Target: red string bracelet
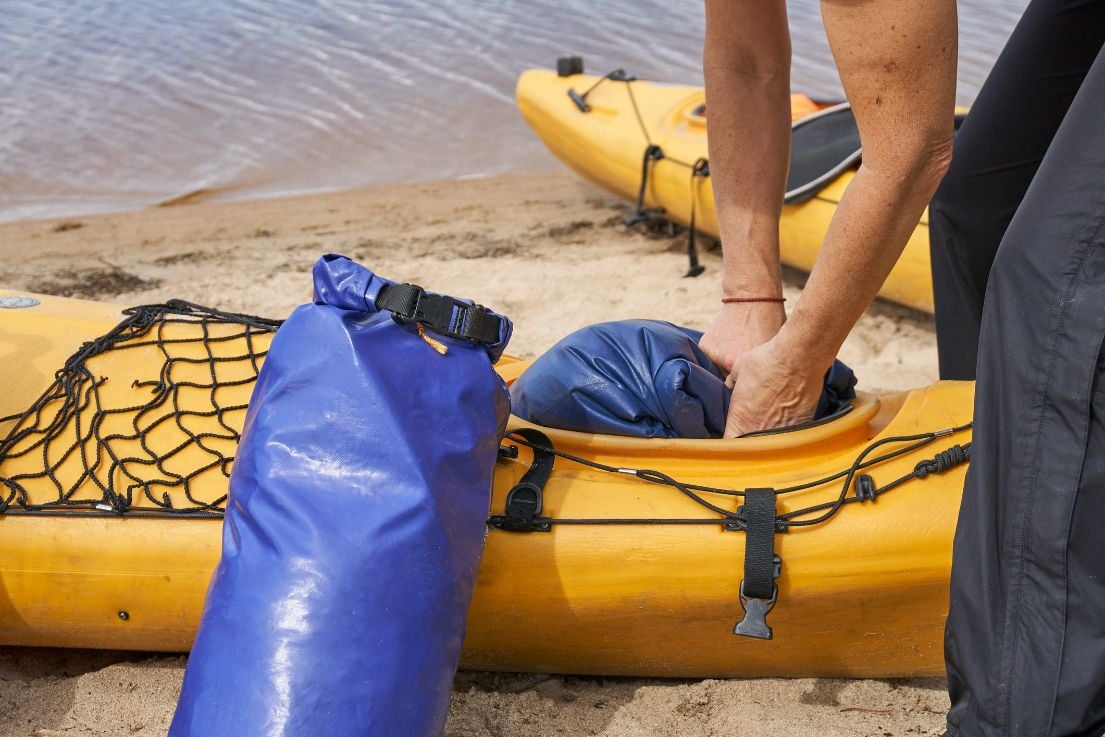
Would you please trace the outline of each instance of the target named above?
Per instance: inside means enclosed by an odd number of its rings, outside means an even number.
[[[724,297],[720,300],[723,304],[742,303],[761,303],[765,302],[772,303],[782,303],[787,300],[783,297]]]

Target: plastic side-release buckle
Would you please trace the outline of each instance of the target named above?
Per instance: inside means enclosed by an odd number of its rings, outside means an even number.
[[[766,621],[767,616],[775,606],[778,596],[778,586],[774,584],[771,599],[765,599],[745,596],[745,582],[741,581],[739,599],[746,616],[734,626],[733,634],[767,640],[773,639],[773,631]]]
[[[377,307],[391,311],[395,320],[401,323],[417,323],[442,336],[465,340],[490,346],[500,342],[503,318],[480,305],[468,303],[450,296],[429,293],[417,285],[403,284],[399,285],[388,285],[381,290],[376,302]]]
[[[767,640],[773,639],[773,632],[766,619],[776,604],[778,597],[778,587],[775,582],[781,573],[781,560],[774,550],[774,537],[779,527],[776,506],[776,492],[769,488],[753,488],[745,490],[745,503],[738,512],[745,525],[745,542],[744,575],[739,587],[739,601],[745,616],[734,626],[733,634]]]

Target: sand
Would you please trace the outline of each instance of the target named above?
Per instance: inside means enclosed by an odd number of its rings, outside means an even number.
[[[198,201],[135,212],[53,221],[0,224],[0,283],[7,287],[129,304],[180,298],[231,310],[282,317],[310,294],[309,269],[320,253],[337,252],[358,259],[386,276],[444,292],[469,296],[515,319],[514,354],[535,357],[569,331],[596,321],[637,317],[665,319],[702,329],[710,322],[720,294],[720,252],[704,253],[705,275],[685,280],[685,236],[628,231],[620,222],[627,205],[564,172],[540,172],[472,180],[371,188],[293,198],[217,204]],[[819,679],[688,680],[612,679],[462,672],[457,677],[446,735],[452,737],[577,735],[701,737],[770,734],[798,737],[938,735],[947,704],[942,679],[855,681]],[[168,727],[186,661],[182,656],[0,648],[0,737],[164,735]],[[840,354],[857,371],[863,388],[874,391],[898,390],[928,383],[937,376],[932,318],[879,302],[864,315]],[[785,292],[792,305],[801,288],[802,275],[788,272]]]

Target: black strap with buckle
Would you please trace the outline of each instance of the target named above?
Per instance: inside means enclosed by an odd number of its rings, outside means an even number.
[[[766,621],[767,614],[774,608],[778,594],[778,588],[775,582],[781,571],[781,562],[774,552],[774,537],[777,530],[776,496],[775,489],[765,488],[746,489],[742,510],[746,533],[744,569],[744,577],[740,585],[740,603],[746,615],[734,628],[734,634],[760,639],[772,640],[773,634]]]
[[[380,289],[376,302],[376,308],[391,311],[398,322],[419,324],[439,335],[466,340],[490,346],[500,343],[503,318],[480,305],[467,303],[449,296],[429,293],[417,285],[407,284],[388,284]]]
[[[644,204],[650,175],[652,167],[655,162],[665,158],[665,153],[659,145],[649,144],[644,151],[642,161],[641,178],[634,212],[622,219],[623,225],[632,226],[642,222],[647,222],[662,214],[665,210],[661,207],[657,208],[645,208]]]
[[[530,467],[515,486],[507,493],[504,514],[491,516],[487,522],[492,528],[514,532],[551,532],[552,525],[548,518],[541,516],[543,504],[543,491],[554,464],[555,457],[551,440],[543,433],[534,429],[525,428],[514,430],[513,434],[521,437],[530,444],[533,452],[533,459]]]

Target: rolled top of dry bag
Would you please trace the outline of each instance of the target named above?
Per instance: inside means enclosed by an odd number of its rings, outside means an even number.
[[[422,287],[410,284],[398,284],[382,278],[365,268],[356,265],[344,256],[329,254],[319,259],[314,268],[314,299],[316,304],[326,304],[343,309],[368,312],[389,311],[394,319],[402,323],[422,326],[440,336],[475,343],[484,346],[493,363],[499,359],[512,334],[512,323],[506,318],[471,301],[425,291]]]

